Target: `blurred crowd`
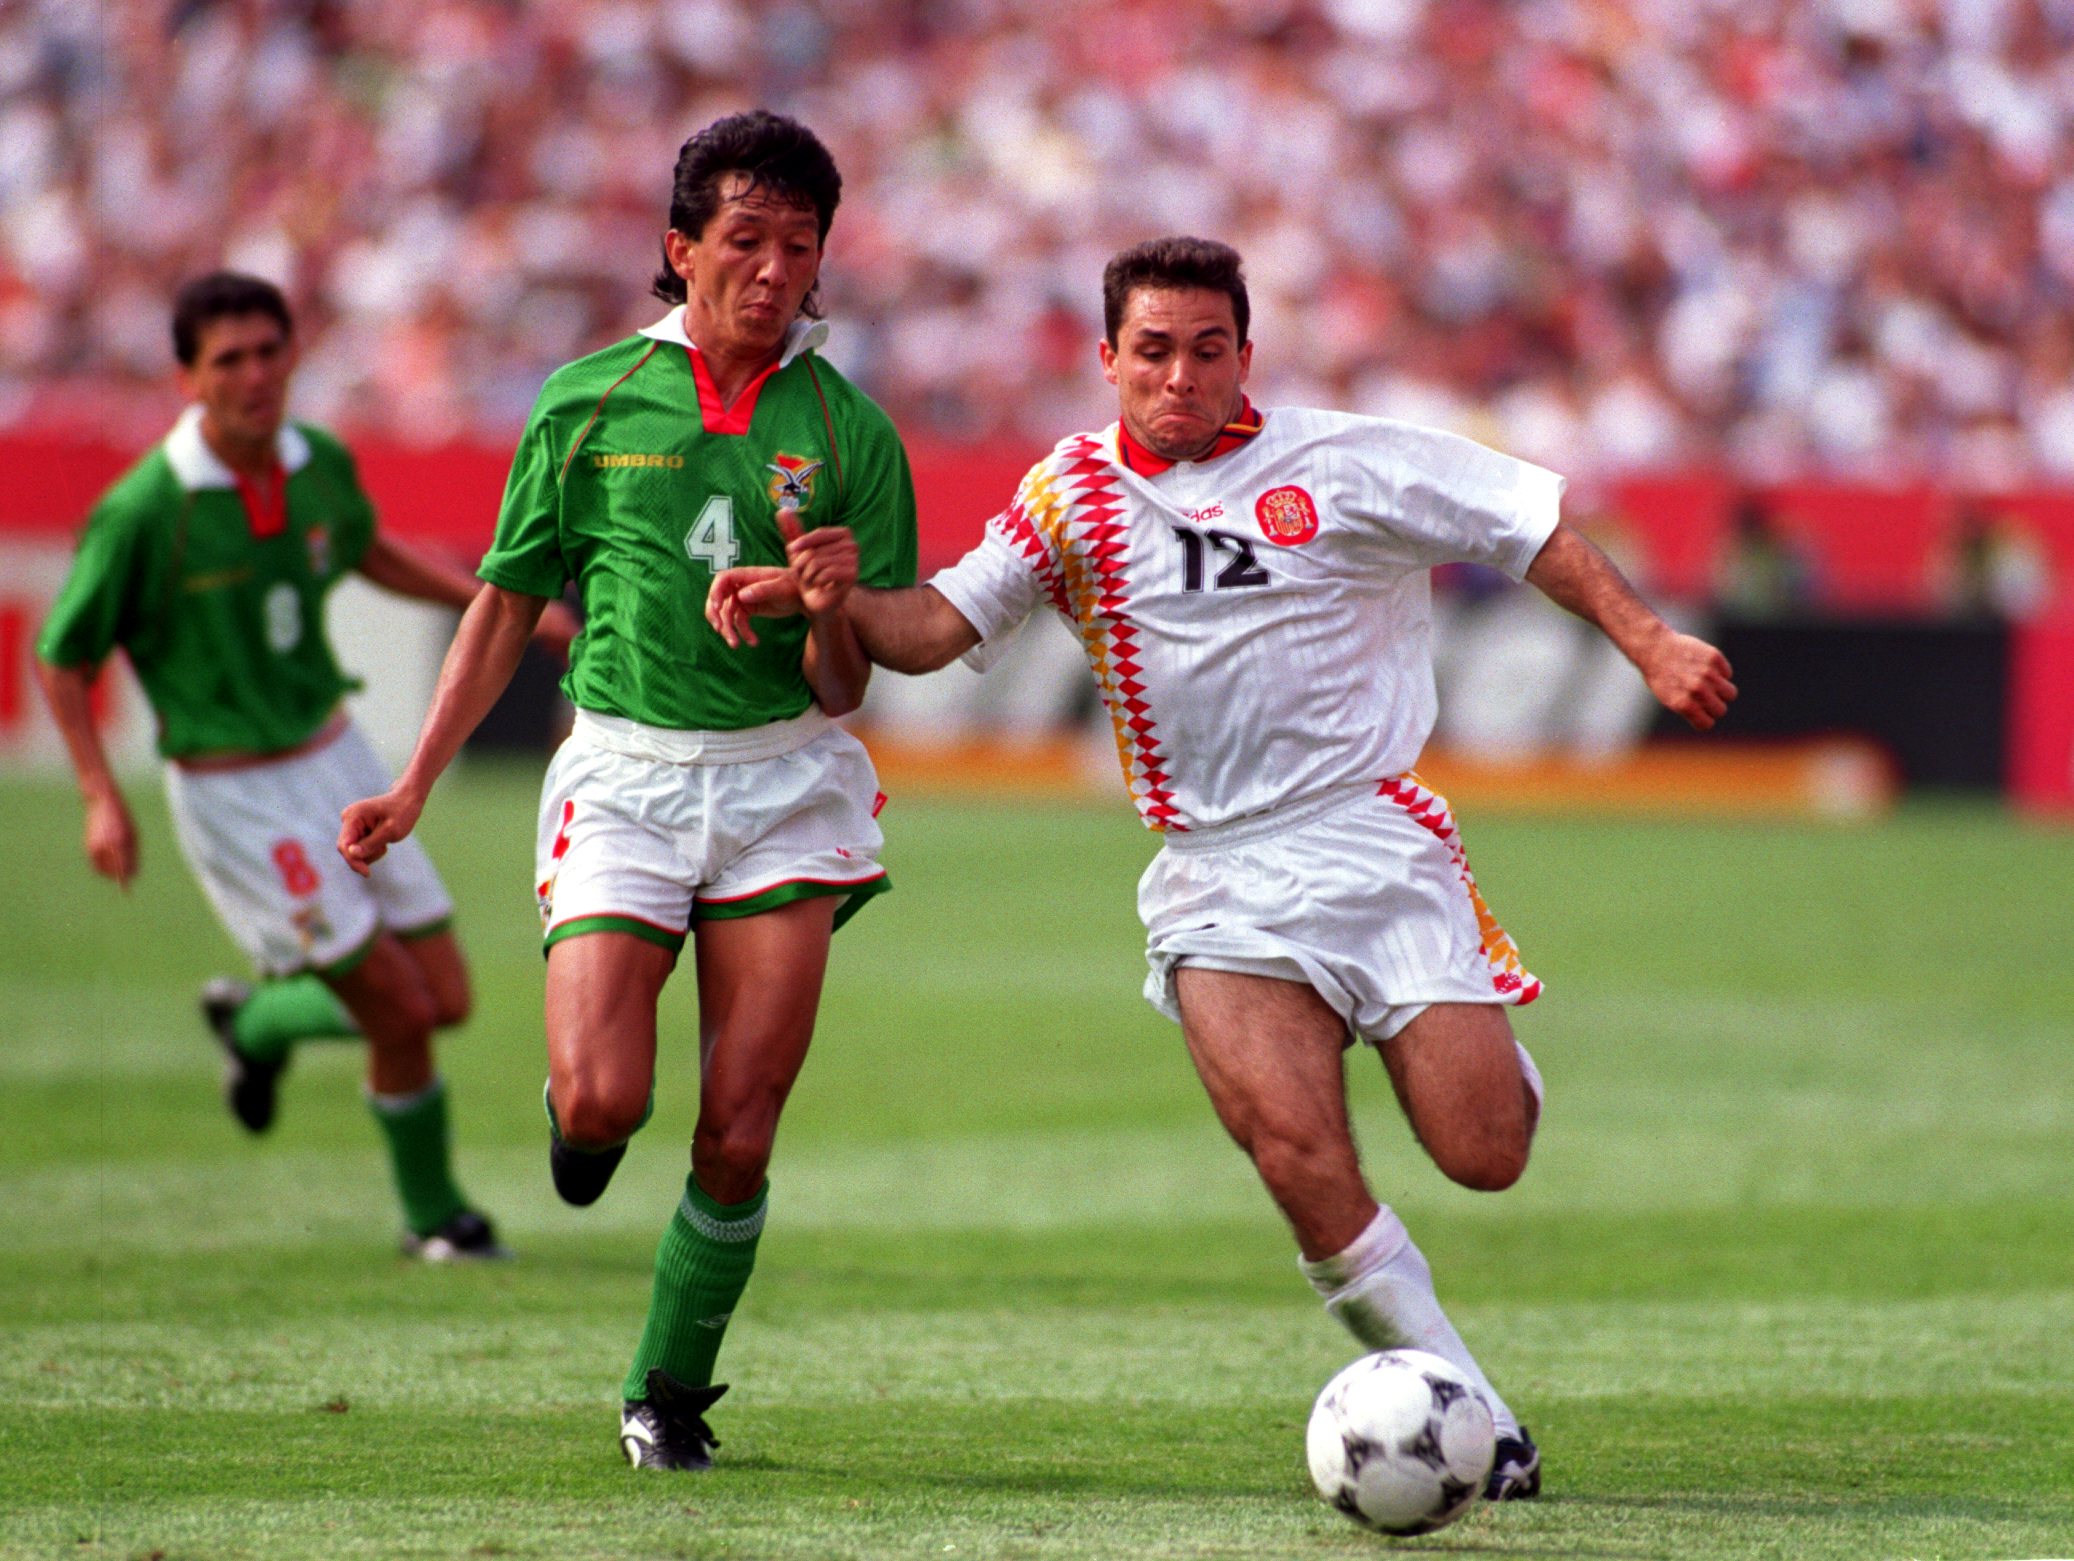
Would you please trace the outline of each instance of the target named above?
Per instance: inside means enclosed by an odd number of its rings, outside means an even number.
[[[798,115],[831,145],[847,180],[825,273],[832,356],[914,433],[1041,442],[1112,415],[1095,363],[1101,263],[1117,246],[1168,230],[1227,238],[1246,255],[1253,294],[1256,399],[1321,403],[1452,427],[1575,474],[1724,461],[1745,476],[1938,474],[1965,487],[2074,476],[2074,0],[594,0],[129,0],[0,0],[0,421],[82,420],[147,434],[167,409],[166,298],[180,276],[226,262],[287,283],[304,323],[303,415],[414,439],[511,434],[548,369],[646,322],[672,163],[683,136],[718,114],[758,103]]]

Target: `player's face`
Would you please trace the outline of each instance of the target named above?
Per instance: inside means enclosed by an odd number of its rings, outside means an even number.
[[[756,357],[776,352],[817,277],[822,253],[817,216],[812,207],[793,204],[760,189],[746,192],[748,175],[729,174],[722,185],[722,203],[696,239],[672,229],[666,238],[670,263],[687,284],[687,331],[704,352]]]
[[[279,323],[265,313],[222,316],[201,326],[194,365],[181,368],[182,389],[203,407],[206,432],[221,446],[260,449],[270,447],[282,424],[294,358],[292,342]]]
[[[1166,460],[1189,459],[1211,448],[1224,426],[1238,415],[1250,362],[1250,343],[1239,343],[1232,299],[1215,289],[1138,288],[1127,298],[1113,349],[1105,339],[1099,348],[1105,376],[1118,389],[1122,419],[1130,433],[1145,447]]]

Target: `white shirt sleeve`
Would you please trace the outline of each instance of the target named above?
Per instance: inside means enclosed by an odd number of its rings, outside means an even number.
[[[1363,440],[1364,487],[1375,508],[1367,518],[1408,551],[1412,561],[1422,566],[1464,561],[1489,566],[1521,581],[1559,522],[1564,479],[1552,471],[1498,452],[1460,435],[1387,420],[1377,420],[1375,437]]]
[[[939,571],[926,583],[946,598],[980,635],[980,642],[960,658],[976,672],[985,672],[999,659],[1045,593],[1036,572],[991,524],[982,540],[958,562]]]

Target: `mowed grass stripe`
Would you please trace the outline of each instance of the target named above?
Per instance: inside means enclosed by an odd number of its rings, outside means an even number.
[[[777,1279],[770,1303],[744,1310],[745,1336],[729,1345],[729,1368],[743,1384],[729,1408],[747,1424],[773,1406],[1044,1399],[1056,1402],[1216,1405],[1238,1399],[1306,1413],[1318,1373],[1334,1371],[1347,1349],[1298,1302],[1243,1305],[1163,1298],[909,1311],[890,1307],[829,1316],[827,1292]],[[1459,1306],[1456,1317],[1520,1405],[1647,1397],[1876,1400],[1965,1395],[2074,1402],[2074,1368],[2055,1344],[2074,1329],[2074,1296],[2040,1293],[1885,1303],[1846,1300],[1628,1305],[1611,1319],[1603,1306]],[[324,1339],[301,1326],[227,1336],[203,1324],[129,1323],[115,1339],[98,1323],[19,1328],[0,1347],[0,1379],[15,1410],[261,1410],[299,1394],[312,1409],[334,1401],[401,1412],[430,1397],[448,1408],[510,1413],[552,1404],[593,1403],[606,1430],[612,1392],[595,1367],[630,1347],[630,1327],[599,1317],[568,1318],[546,1336],[536,1318],[490,1315],[471,1325],[396,1316],[373,1336]]]
[[[808,1407],[772,1411],[731,1441],[728,1477],[692,1482],[629,1482],[593,1433],[594,1416],[566,1410],[515,1416],[313,1408],[295,1416],[169,1412],[152,1419],[153,1457],[104,1471],[115,1491],[158,1508],[136,1533],[173,1554],[269,1555],[318,1530],[334,1555],[433,1554],[428,1530],[469,1537],[465,1554],[733,1556],[883,1555],[1092,1556],[1376,1555],[1384,1549],[1308,1499],[1300,1457],[1262,1458],[1263,1439],[1285,1449],[1300,1436],[1297,1421],[1244,1401],[1211,1409],[1131,1404],[1127,1430],[1091,1421],[1077,1406],[1025,1399],[980,1405],[898,1405],[897,1429]],[[1982,1491],[1975,1469],[1988,1459],[2028,1490],[2052,1490],[2059,1464],[2050,1437],[2074,1433],[2068,1409],[1971,1394],[1877,1400],[1794,1398],[1754,1409],[1743,1396],[1642,1397],[1578,1406],[1543,1420],[1548,1431],[1588,1450],[1564,1469],[1564,1487],[1534,1506],[1479,1511],[1417,1551],[1650,1557],[1721,1552],[1729,1534],[1739,1555],[2049,1555],[2062,1544],[2074,1506],[2064,1493],[2018,1499]],[[20,1539],[78,1548],[78,1519],[54,1504],[21,1513]],[[528,1463],[532,1474],[522,1502],[479,1495],[483,1458]],[[199,1477],[213,1487],[206,1507],[183,1493]],[[2046,1436],[2013,1429],[2013,1410]]]

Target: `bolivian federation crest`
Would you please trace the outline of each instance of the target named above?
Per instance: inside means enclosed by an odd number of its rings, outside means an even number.
[[[774,475],[767,489],[777,509],[801,510],[812,500],[815,477],[825,461],[779,452],[765,468]]]

